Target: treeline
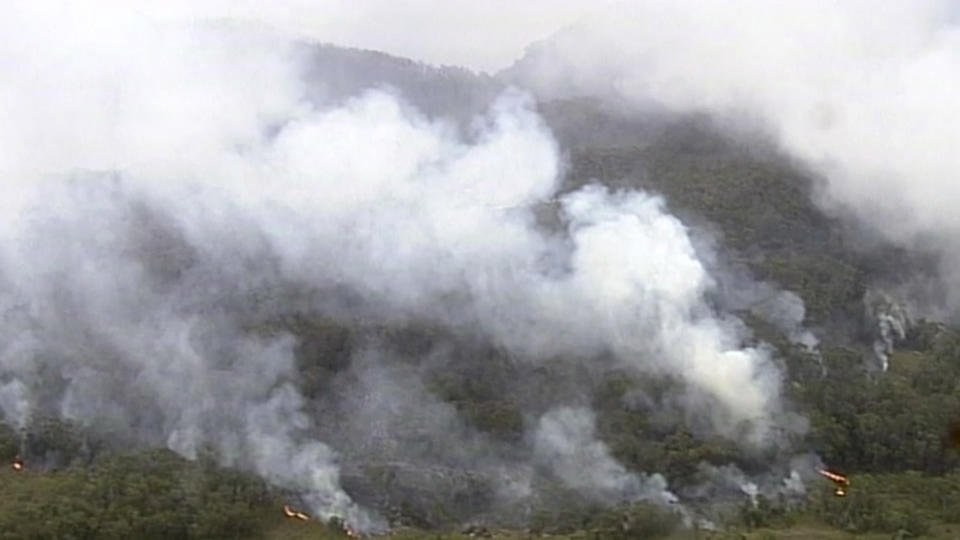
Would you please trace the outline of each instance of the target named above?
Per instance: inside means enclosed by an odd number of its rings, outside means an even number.
[[[53,419],[42,419],[33,424],[29,443],[7,426],[0,428],[0,457],[5,463],[0,470],[0,540],[83,540],[172,539],[197,540],[262,538],[292,521],[282,514],[283,504],[297,503],[250,473],[218,466],[207,455],[191,461],[168,450],[143,448],[124,451],[105,447],[93,452],[85,448],[83,432],[68,423]],[[322,538],[345,538],[345,533],[337,523],[326,524],[312,521],[306,526],[297,520],[298,530],[307,527]],[[23,453],[23,470],[15,470],[11,464]]]
[[[199,462],[189,462],[166,450],[146,450],[132,453],[103,455],[87,466],[74,466],[46,472],[34,470],[28,460],[20,473],[9,468],[0,475],[0,539],[167,539],[172,538],[195,539],[252,538],[261,536],[269,520],[264,516],[275,516],[280,512],[277,498],[261,481],[239,472],[207,466]]]
[[[805,500],[788,504],[760,496],[756,502],[745,501],[728,525],[748,529],[787,529],[801,523],[819,523],[841,530],[854,533],[899,533],[907,538],[930,534],[935,524],[960,525],[960,471],[940,476],[930,476],[915,472],[892,474],[872,474],[852,475],[850,489],[845,497],[836,497],[831,488],[824,486],[811,492]]]
[[[929,474],[943,474],[957,469],[960,459],[956,442],[950,435],[960,421],[960,334],[940,329],[932,335],[930,325],[920,325],[912,334],[917,350],[904,350],[892,355],[887,373],[865,371],[862,354],[851,350],[830,350],[823,356],[826,376],[797,378],[790,384],[792,392],[811,420],[810,444],[829,463],[834,463],[852,472],[888,473],[908,471],[917,471]]]

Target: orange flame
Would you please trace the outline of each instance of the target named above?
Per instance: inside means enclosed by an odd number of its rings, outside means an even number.
[[[818,473],[834,482],[838,484],[849,485],[849,480],[844,475],[823,469],[818,469]]]
[[[24,466],[23,460],[19,457],[21,456],[16,456],[13,461],[12,463],[12,467],[15,471],[19,472],[23,470]]]
[[[309,516],[301,512],[292,510],[288,505],[283,505],[283,511],[286,516],[290,518],[295,518],[300,520],[305,521],[309,520]]]

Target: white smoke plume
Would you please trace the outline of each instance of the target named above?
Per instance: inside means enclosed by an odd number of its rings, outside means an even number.
[[[838,211],[850,210],[893,241],[909,246],[934,246],[943,256],[941,271],[947,293],[939,299],[943,305],[925,305],[925,311],[952,310],[960,290],[957,242],[960,220],[955,209],[960,198],[955,172],[960,166],[954,147],[960,136],[960,15],[956,3],[948,0],[914,0],[882,4],[865,1],[834,2],[826,0],[780,3],[749,1],[735,4],[695,0],[620,2],[530,48],[526,57],[507,71],[508,76],[545,96],[590,94],[611,97],[643,107],[653,105],[679,111],[705,111],[737,123],[762,123],[786,151],[826,177],[823,204]]]
[[[587,329],[627,362],[638,367],[679,374],[697,390],[691,399],[698,402],[706,394],[710,401],[692,404],[693,409],[708,413],[718,431],[732,437],[738,432],[748,443],[765,444],[779,407],[779,374],[763,349],[740,348],[735,327],[715,317],[702,298],[715,284],[697,255],[682,223],[664,212],[662,200],[641,194],[610,195],[603,188],[589,187],[563,198],[575,248],[571,262],[572,274],[564,283],[576,296],[563,304],[597,307],[578,311],[573,327],[562,335],[575,335],[576,329]],[[557,308],[544,313],[564,313]],[[720,404],[719,411],[709,403]],[[565,347],[563,340],[553,342]],[[588,337],[577,338],[582,344]]]
[[[788,501],[802,500],[807,491],[807,486],[822,479],[815,470],[823,466],[819,459],[811,454],[794,456],[786,462],[781,464],[780,470],[770,470],[761,474],[749,475],[734,465],[715,466],[708,463],[701,463],[698,467],[698,477],[702,483],[692,488],[688,488],[682,495],[697,499],[714,501],[729,497],[736,499],[745,497],[755,508],[758,504],[760,495],[772,501],[783,497]]]
[[[808,351],[815,352],[819,344],[818,338],[808,329],[803,325],[806,315],[806,309],[802,299],[793,292],[780,290],[768,283],[752,283],[746,286],[739,287],[734,291],[728,291],[727,301],[734,305],[739,306],[775,326],[792,343],[799,345]]]
[[[644,476],[628,471],[611,456],[606,445],[596,439],[594,414],[587,409],[565,407],[552,410],[540,418],[535,434],[534,446],[536,458],[540,463],[548,464],[565,484],[581,492],[602,500],[632,501],[647,500],[671,505],[679,500],[668,490],[666,480],[660,475]]]
[[[889,367],[889,358],[894,351],[896,342],[905,339],[912,320],[903,305],[887,294],[879,291],[868,291],[864,298],[864,304],[867,321],[875,331],[876,336],[873,343],[873,351],[882,371],[886,371]]]
[[[268,32],[215,23],[159,23],[119,7],[102,17],[78,17],[74,7],[13,5],[1,23],[0,74],[9,82],[0,91],[0,177],[5,191],[0,232],[0,382],[0,406],[7,422],[22,423],[32,408],[95,426],[119,427],[130,440],[166,446],[190,457],[206,446],[216,449],[224,462],[250,467],[279,485],[302,491],[316,515],[345,517],[355,528],[374,529],[383,522],[357,508],[340,486],[338,456],[323,442],[297,385],[291,337],[251,331],[271,316],[300,310],[365,317],[376,322],[423,320],[482,335],[530,362],[547,362],[553,355],[613,356],[625,367],[678,377],[686,383],[685,405],[691,413],[708,418],[715,431],[755,447],[768,445],[780,417],[779,373],[764,350],[742,347],[737,323],[717,315],[703,299],[714,283],[681,222],[666,212],[661,199],[641,193],[611,193],[595,185],[560,198],[568,231],[556,236],[537,229],[531,207],[555,197],[563,169],[556,144],[524,93],[507,91],[473,127],[468,140],[442,120],[429,120],[387,91],[371,90],[337,107],[308,102],[293,42]],[[583,488],[571,471],[577,463],[603,472],[605,490],[636,492],[638,477],[624,470],[593,437],[592,421],[586,411],[561,410],[541,420],[537,440],[561,475]],[[344,290],[360,302],[354,309],[338,303]],[[369,379],[386,390],[390,380]]]

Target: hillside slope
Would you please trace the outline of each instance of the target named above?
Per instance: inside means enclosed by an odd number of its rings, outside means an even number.
[[[499,538],[530,537],[525,529],[577,538],[683,537],[682,520],[761,530],[835,531],[924,533],[960,516],[957,452],[948,434],[960,411],[960,334],[946,325],[916,320],[895,344],[887,372],[875,370],[876,344],[882,330],[869,302],[873,291],[922,271],[926,255],[888,247],[841,217],[827,215],[814,203],[817,180],[764,143],[727,132],[709,118],[652,112],[628,114],[597,101],[575,99],[539,102],[538,109],[568,161],[560,196],[594,181],[614,190],[643,190],[662,195],[669,211],[685,223],[717,283],[708,304],[748,342],[770,351],[781,373],[786,409],[776,419],[792,427],[776,444],[759,451],[712,431],[709,421],[682,407],[688,383],[669,373],[626,369],[609,351],[564,351],[536,364],[464,323],[377,312],[358,292],[332,282],[312,290],[283,283],[257,290],[259,297],[233,295],[216,309],[242,318],[245,332],[260,339],[292,335],[297,387],[310,420],[305,438],[327,442],[336,454],[344,491],[410,538],[467,527],[506,528]],[[132,438],[68,422],[45,410],[23,429],[0,432],[0,460],[21,454],[31,469],[25,474],[4,471],[0,504],[0,538],[111,538],[338,537],[339,527],[281,519],[282,503],[297,503],[299,494],[272,489],[248,475],[216,466],[211,459],[189,462],[170,453],[143,449],[127,454]],[[389,85],[428,117],[451,119],[469,134],[469,120],[505,88],[501,81],[453,68],[433,68],[378,53],[323,47],[310,51],[315,102],[331,106],[369,87]],[[593,412],[569,437],[586,442],[569,457],[600,461],[613,476],[643,485],[645,498],[618,505],[572,483],[543,463],[527,468],[544,444],[536,435],[545,415],[563,408]],[[853,485],[849,497],[837,500],[818,477],[805,478],[805,491],[787,493],[780,487],[800,456],[850,472]],[[169,246],[161,273],[166,287],[188,273],[192,255],[186,241],[150,221],[154,217],[136,207],[148,244]],[[536,207],[537,228],[562,236],[567,223],[553,200]],[[67,384],[52,374],[57,357],[37,358],[36,379],[55,389]],[[687,513],[678,516],[659,491],[658,473]],[[518,504],[504,494],[504,478],[518,491],[529,489]],[[530,336],[549,343],[556,336]],[[451,293],[450,305],[464,300]]]

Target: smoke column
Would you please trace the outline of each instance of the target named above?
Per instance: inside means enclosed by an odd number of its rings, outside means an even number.
[[[340,486],[338,457],[324,441],[297,386],[292,335],[257,332],[258,325],[279,316],[303,311],[386,323],[419,320],[470,331],[508,350],[523,362],[546,363],[559,354],[593,358],[608,354],[629,370],[675,376],[684,382],[683,408],[708,420],[711,429],[753,448],[770,446],[780,417],[780,375],[765,350],[742,347],[739,323],[717,313],[703,298],[716,285],[694,248],[685,227],[656,196],[592,186],[559,197],[566,230],[556,235],[538,228],[531,208],[556,198],[562,167],[557,145],[526,94],[507,90],[473,126],[467,138],[446,121],[427,119],[390,91],[372,89],[338,106],[307,101],[297,46],[272,32],[235,24],[159,22],[119,9],[77,26],[70,8],[14,6],[4,20],[0,64],[7,85],[0,91],[0,169],[4,190],[0,247],[0,405],[6,422],[22,425],[31,409],[62,416],[146,444],[163,445],[189,457],[212,446],[224,462],[248,467],[281,486],[302,491],[318,516],[343,515],[356,529],[378,529],[383,521],[357,507]],[[585,459],[604,474],[600,491],[667,493],[658,476],[645,480],[617,464],[595,438],[589,411],[563,408],[540,419],[533,446],[575,489],[586,486],[572,471]],[[389,399],[390,378],[380,378],[378,394]]]

